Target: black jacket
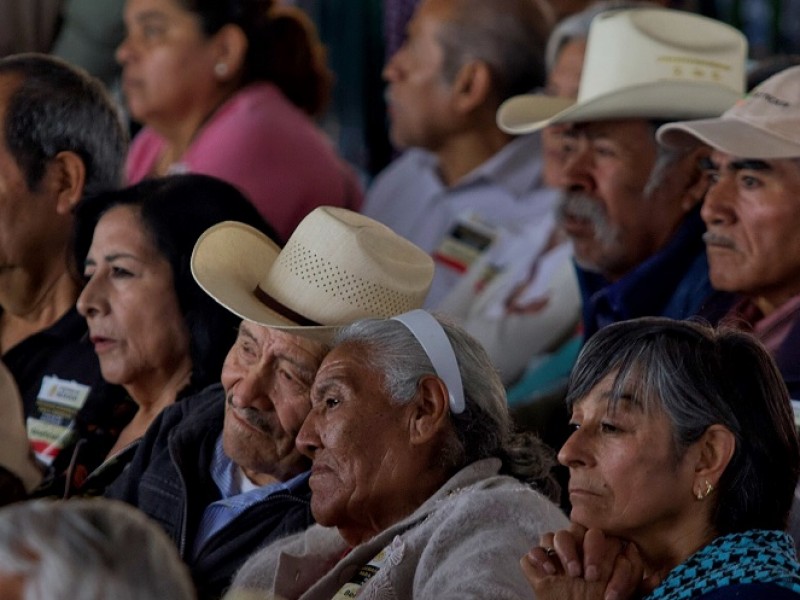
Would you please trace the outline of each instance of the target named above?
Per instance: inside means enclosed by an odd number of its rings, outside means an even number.
[[[122,500],[136,506],[159,523],[177,545],[184,561],[189,565],[200,598],[220,598],[236,571],[251,554],[278,538],[306,528],[314,522],[310,510],[310,491],[306,483],[294,493],[276,493],[247,509],[209,539],[198,556],[193,556],[194,539],[204,510],[210,503],[220,499],[220,493],[209,472],[217,440],[222,431],[224,415],[224,392],[221,385],[216,384],[164,410],[149,428],[128,468],[106,491],[105,496]]]

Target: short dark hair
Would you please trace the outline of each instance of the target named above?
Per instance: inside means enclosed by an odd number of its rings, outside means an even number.
[[[121,122],[119,109],[98,79],[60,59],[42,54],[31,53],[14,55],[0,59],[0,75],[17,75],[20,82],[9,98],[3,125],[5,144],[25,176],[28,187],[33,190],[38,186],[50,161],[60,152],[69,151],[76,153],[82,160],[86,170],[85,195],[119,187],[123,180],[123,168],[128,141],[127,132]]]
[[[610,402],[614,403],[625,395],[631,395],[643,403],[644,411],[663,410],[672,422],[676,456],[681,456],[688,446],[698,440],[712,424],[721,424],[734,434],[736,441],[735,451],[719,482],[712,525],[721,534],[757,529],[785,529],[800,468],[800,449],[788,392],[774,361],[762,344],[751,335],[725,327],[716,328],[698,322],[673,320],[659,317],[647,317],[609,325],[593,335],[582,349],[570,379],[567,400],[569,409],[609,374],[614,376]]]
[[[248,41],[248,49],[245,57],[244,84],[256,81],[269,81],[277,85],[290,101],[312,116],[320,115],[328,105],[333,79],[332,72],[327,68],[325,48],[319,40],[316,28],[304,11],[291,6],[281,6],[273,0],[179,0],[180,5],[198,17],[203,32],[210,37],[226,25],[235,25],[243,31]]]
[[[231,184],[207,175],[185,174],[145,180],[124,189],[106,192],[85,199],[77,207],[73,241],[75,264],[81,266],[85,263],[96,226],[103,214],[117,206],[133,206],[139,208],[141,219],[159,250],[171,265],[177,299],[190,335],[190,349],[192,364],[192,377],[189,387],[182,391],[182,395],[219,381],[221,366],[235,339],[240,319],[220,305],[203,291],[194,280],[190,268],[190,259],[196,241],[205,230],[218,223],[229,220],[248,223],[277,241],[274,231],[241,192]]]
[[[443,74],[446,81],[452,82],[462,66],[471,60],[479,60],[487,63],[492,75],[495,101],[498,105],[511,96],[526,93],[544,85],[546,77],[544,54],[546,44],[552,24],[552,14],[547,3],[537,0],[455,0],[448,20],[443,24],[438,37],[444,53]]]

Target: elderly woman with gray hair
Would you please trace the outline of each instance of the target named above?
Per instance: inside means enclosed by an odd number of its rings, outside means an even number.
[[[512,434],[503,387],[481,345],[461,329],[418,309],[388,320],[363,320],[341,330],[317,373],[311,392],[312,408],[297,437],[298,448],[313,460],[311,509],[318,523],[303,533],[280,540],[251,557],[235,578],[229,598],[247,597],[323,599],[355,597],[516,599],[530,597],[530,590],[517,564],[518,558],[542,532],[567,525],[566,516],[542,493],[551,492],[550,457],[537,438]]]

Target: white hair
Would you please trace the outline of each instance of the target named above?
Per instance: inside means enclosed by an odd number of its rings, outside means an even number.
[[[98,498],[62,501],[36,500],[9,505],[0,510],[0,562],[3,572],[25,578],[23,600],[149,600],[154,599],[191,600],[196,597],[188,570],[182,562],[174,545],[160,528],[137,509],[119,501]]]

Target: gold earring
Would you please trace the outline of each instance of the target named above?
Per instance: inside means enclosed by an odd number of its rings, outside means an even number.
[[[705,492],[704,497],[706,497],[713,492],[714,488],[712,484],[707,480],[705,480],[706,488]]]

